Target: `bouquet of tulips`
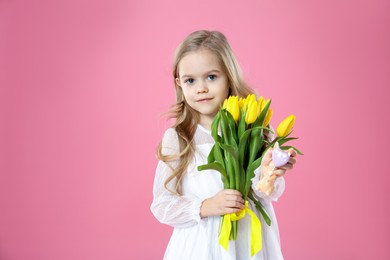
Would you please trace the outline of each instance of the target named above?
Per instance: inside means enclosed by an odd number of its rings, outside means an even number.
[[[241,192],[245,201],[245,208],[238,213],[228,214],[222,216],[222,224],[219,237],[219,242],[226,250],[228,247],[228,240],[235,240],[237,236],[238,224],[238,220],[248,213],[251,218],[251,256],[261,250],[261,224],[258,218],[248,207],[248,199],[254,202],[255,206],[259,210],[267,224],[271,226],[271,221],[266,211],[259,201],[255,199],[251,191],[251,179],[255,176],[254,171],[260,166],[263,156],[268,148],[278,143],[283,150],[292,148],[300,154],[303,154],[292,146],[282,146],[286,142],[297,138],[288,137],[290,134],[295,121],[295,116],[291,115],[282,121],[277,128],[277,137],[273,140],[268,140],[265,136],[265,131],[273,133],[269,126],[273,111],[270,109],[271,99],[266,100],[262,97],[256,99],[255,95],[251,94],[244,98],[239,98],[236,96],[231,96],[225,100],[223,105],[218,112],[213,121],[211,128],[211,133],[215,143],[208,156],[208,163],[204,165],[199,166],[198,170],[214,169],[220,172],[225,189],[235,189]]]

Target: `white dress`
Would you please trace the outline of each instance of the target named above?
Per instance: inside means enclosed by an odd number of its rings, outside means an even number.
[[[200,125],[198,125],[194,138],[194,142],[196,149],[194,158],[190,164],[182,182],[182,196],[171,194],[164,186],[164,182],[171,174],[171,170],[164,162],[159,161],[154,182],[153,195],[154,195],[151,210],[155,217],[162,223],[175,227],[164,256],[165,260],[248,260],[278,260],[283,259],[280,244],[278,226],[272,203],[283,193],[285,185],[283,176],[276,179],[274,192],[269,196],[256,191],[256,197],[266,209],[272,221],[271,226],[267,225],[259,212],[250,201],[249,205],[259,218],[262,224],[263,247],[261,251],[250,258],[250,218],[248,214],[238,222],[238,229],[237,240],[229,240],[228,252],[218,243],[221,216],[200,218],[200,208],[202,201],[213,196],[223,189],[223,184],[219,172],[212,170],[198,171],[197,166],[207,163],[207,157],[214,143],[211,132]],[[178,154],[179,146],[177,134],[173,128],[168,128],[165,133],[162,142],[163,154]],[[260,169],[256,169],[256,175],[252,180],[253,189],[259,180]],[[174,190],[174,180],[167,186]],[[175,161],[171,165],[175,168]]]

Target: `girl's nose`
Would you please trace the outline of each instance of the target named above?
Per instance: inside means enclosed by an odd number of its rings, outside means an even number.
[[[207,89],[206,83],[202,82],[197,86],[197,91],[198,95],[200,93],[207,93],[208,91],[208,87]]]

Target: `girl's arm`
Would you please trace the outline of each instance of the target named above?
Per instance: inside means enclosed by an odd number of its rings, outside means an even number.
[[[203,199],[192,196],[180,196],[169,191],[165,188],[164,184],[168,177],[171,176],[172,172],[171,168],[164,162],[160,161],[157,166],[153,189],[153,201],[151,206],[151,210],[154,215],[161,223],[176,227],[186,227],[194,225],[201,221],[200,213],[200,209]],[[178,154],[179,150],[179,146],[177,134],[174,129],[170,128],[165,132],[162,143],[163,148],[162,153],[165,155],[169,155]],[[173,180],[167,185],[170,190],[175,191],[175,180]],[[177,161],[173,161],[170,166],[174,167],[177,166]]]

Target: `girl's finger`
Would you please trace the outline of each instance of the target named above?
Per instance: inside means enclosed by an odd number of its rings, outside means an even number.
[[[286,172],[286,170],[282,168],[279,168],[275,169],[272,176],[274,176],[274,175],[278,177],[283,176]]]
[[[297,154],[295,150],[291,148],[287,150],[290,154],[290,157],[295,157]]]
[[[227,203],[227,207],[234,208],[241,208],[239,209],[243,208],[243,203],[242,203],[235,201],[230,201]]]
[[[237,213],[241,211],[241,209],[237,208],[226,208],[224,212],[222,213],[225,214]]]
[[[297,163],[296,162],[296,159],[292,157],[291,156],[288,163],[293,164]]]
[[[225,194],[230,195],[242,196],[242,195],[238,190],[230,189],[225,189],[224,192]]]
[[[290,170],[293,168],[293,164],[289,163],[285,164],[282,168],[281,166],[279,169]]]
[[[232,195],[228,195],[227,197],[226,195],[226,200],[229,201],[237,201],[241,203],[245,202],[244,201],[241,195],[240,196]]]

